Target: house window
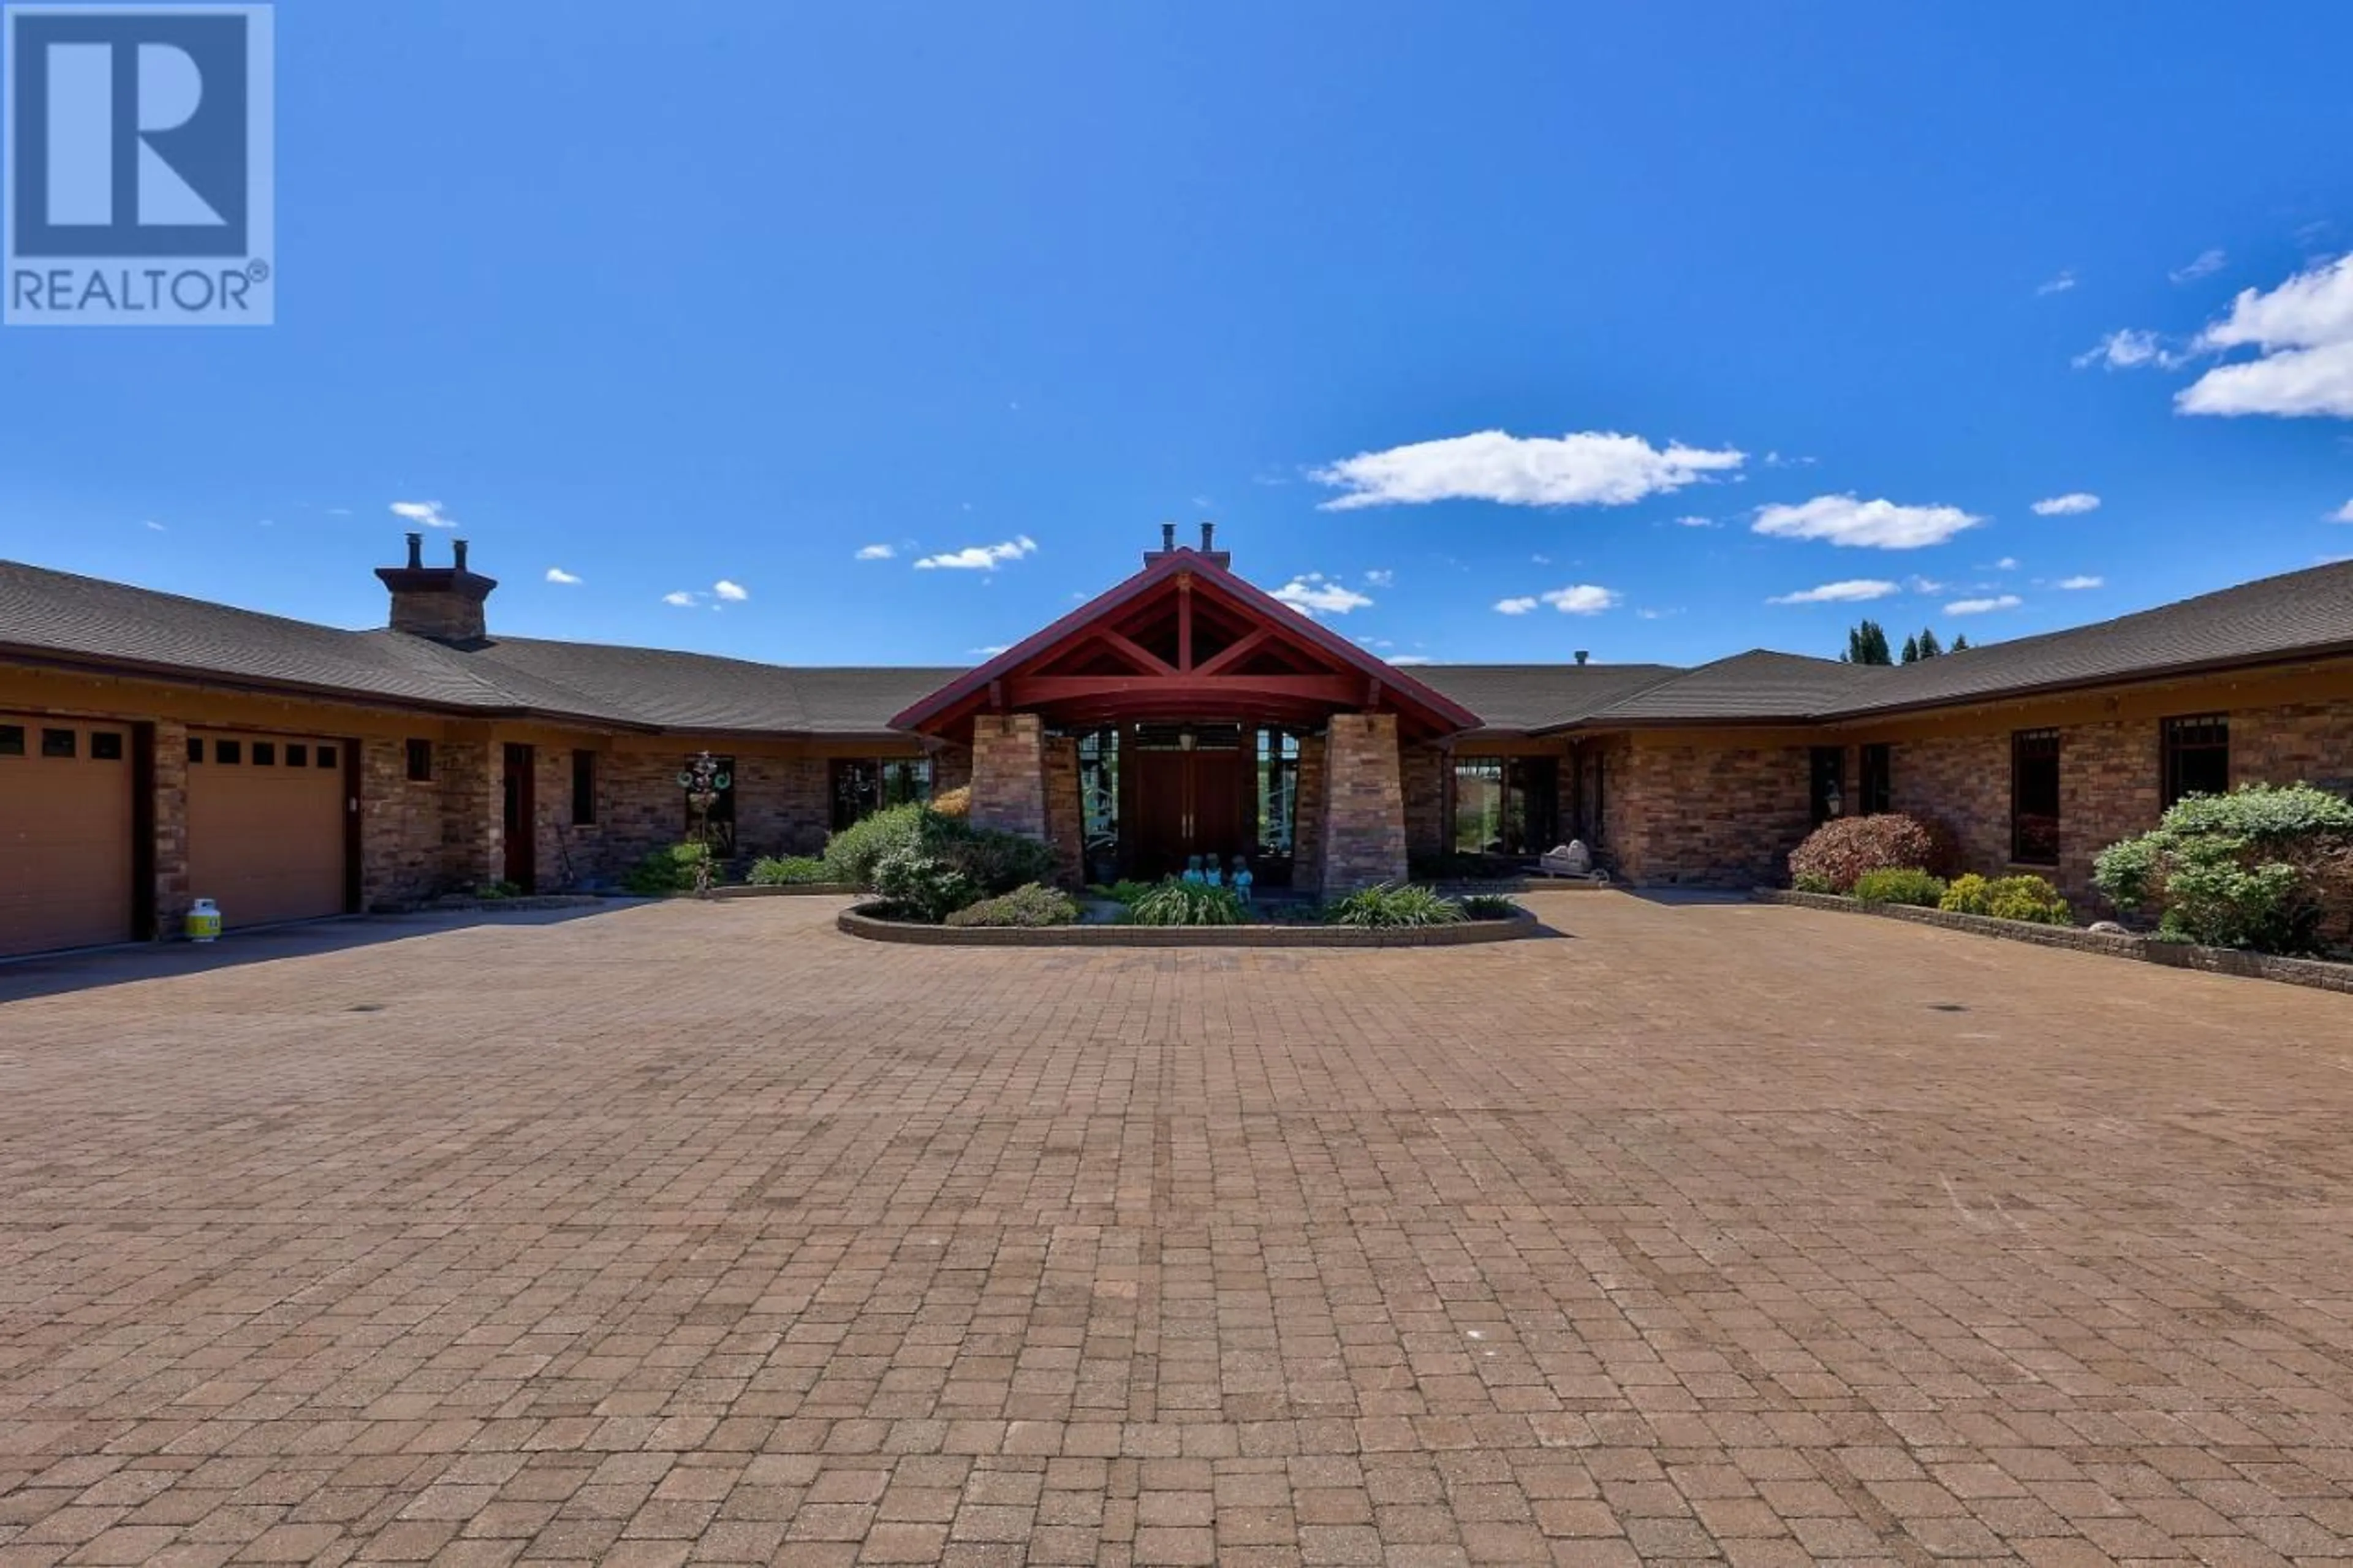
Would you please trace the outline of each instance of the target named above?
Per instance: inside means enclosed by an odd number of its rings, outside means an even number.
[[[1276,728],[1261,728],[1257,733],[1256,779],[1259,805],[1258,848],[1259,858],[1277,859],[1291,857],[1295,851],[1301,747],[1299,734]],[[1082,770],[1084,777],[1085,762],[1082,749]]]
[[[0,725],[0,755],[12,756],[24,756],[26,745],[26,734],[23,725]]]
[[[2163,778],[2162,805],[2168,808],[2189,794],[2217,795],[2228,793],[2230,785],[2229,734],[2227,715],[2214,714],[2164,720],[2162,726]]]
[[[221,765],[239,765],[243,760],[242,742],[221,738],[214,742],[214,755],[216,763]]]
[[[123,756],[123,736],[121,732],[95,731],[90,735],[90,755],[93,760],[107,761],[121,761]]]
[[[1818,826],[1846,813],[1847,804],[1843,795],[1842,779],[1844,757],[1843,747],[1810,747],[1810,809],[1813,826]]]
[[[429,740],[411,739],[406,742],[406,778],[409,782],[423,783],[430,782],[433,777],[433,745]]]
[[[836,759],[831,765],[831,826],[836,832],[884,807],[930,800],[934,774],[930,757],[882,759]]]
[[[591,826],[596,822],[596,754],[591,751],[576,749],[572,752],[572,820],[575,826]]]
[[[276,742],[255,742],[252,748],[252,763],[256,766],[275,766],[277,759]]]
[[[2056,866],[2059,857],[2061,735],[2055,728],[2016,731],[2013,736],[2012,860],[2022,865]]]
[[[1552,846],[1557,829],[1557,758],[1539,757],[1464,757],[1454,763],[1451,845],[1457,853],[1515,856],[1537,855]]]
[[[69,729],[43,729],[41,738],[41,754],[46,758],[73,758],[79,754],[78,732]]]
[[[1892,811],[1892,745],[1885,743],[1865,744],[1861,748],[1860,809],[1864,816]]]
[[[685,832],[691,838],[700,826],[704,842],[722,857],[732,856],[735,850],[736,765],[733,757],[714,755],[711,758],[715,767],[716,796],[699,819],[692,799],[682,792]],[[681,763],[682,780],[699,758],[690,757]]]

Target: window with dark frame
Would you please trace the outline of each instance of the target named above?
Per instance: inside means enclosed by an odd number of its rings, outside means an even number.
[[[275,766],[277,762],[277,742],[256,741],[252,746],[252,766]]]
[[[186,742],[186,760],[192,763],[202,763],[205,760],[205,741],[198,737],[190,737]]]
[[[321,744],[314,749],[314,765],[321,769],[332,769],[337,763],[337,751],[333,745]]]
[[[2059,861],[2061,798],[2061,733],[2054,728],[2015,731],[2013,735],[2012,826],[2011,858],[2017,864],[2054,867]]]
[[[2225,795],[2230,789],[2229,729],[2227,715],[2212,714],[2165,719],[2161,725],[2162,766],[2162,806],[2168,808],[2189,795]]]
[[[575,826],[590,826],[596,824],[597,814],[596,787],[596,754],[592,751],[575,749],[572,753],[572,820]]]
[[[237,765],[242,763],[243,753],[242,742],[235,740],[220,739],[214,743],[215,763],[223,765]]]
[[[830,765],[830,821],[837,832],[885,807],[928,801],[932,793],[933,771],[930,757],[881,759],[867,758],[835,759]]]
[[[431,782],[433,775],[433,744],[428,739],[408,739],[406,743],[406,775],[408,782],[420,783]]]
[[[93,761],[121,761],[124,754],[123,737],[121,732],[108,731],[95,731],[91,733],[90,755]]]
[[[0,756],[25,756],[26,743],[25,730],[21,725],[0,725]]]
[[[306,744],[290,743],[287,746],[286,765],[294,768],[307,767],[309,763],[309,748]]]
[[[1873,743],[1861,747],[1860,810],[1864,816],[1892,811],[1892,744]]]
[[[41,737],[41,755],[46,758],[75,758],[79,753],[79,734],[71,729],[44,729]]]

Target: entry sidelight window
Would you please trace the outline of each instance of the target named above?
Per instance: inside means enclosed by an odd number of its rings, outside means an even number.
[[[2061,734],[2057,729],[2039,729],[2013,732],[2012,859],[2019,864],[2047,866],[2056,865],[2059,859],[2061,801]]]
[[[927,802],[932,795],[933,766],[930,757],[879,759],[871,758],[836,759],[831,765],[831,827],[837,832],[888,806]]]
[[[1259,815],[1258,846],[1261,856],[1279,858],[1294,854],[1299,783],[1300,738],[1297,733],[1266,727],[1258,731],[1256,761]]]

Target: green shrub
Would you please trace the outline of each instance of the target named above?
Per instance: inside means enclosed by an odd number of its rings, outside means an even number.
[[[934,818],[926,824],[923,842],[927,851],[945,858],[990,897],[1029,884],[1050,881],[1056,871],[1054,850],[1048,845],[1017,834],[997,830],[972,828],[954,820]]]
[[[920,804],[908,804],[880,810],[833,834],[827,843],[823,856],[828,879],[859,887],[871,887],[877,863],[892,850],[913,848],[923,836],[926,812]]]
[[[1852,895],[1865,903],[1888,903],[1933,909],[1937,908],[1947,889],[1944,880],[1924,870],[1891,868],[1864,873],[1855,883]]]
[[[1951,882],[1936,907],[1944,910],[2051,925],[2072,924],[2072,910],[2052,885],[2039,876],[2021,875],[1991,879],[1971,873]]]
[[[904,919],[937,925],[948,916],[982,900],[986,891],[948,861],[920,847],[898,847],[885,854],[873,868],[872,887],[892,914]]]
[[[1124,905],[1132,907],[1141,899],[1155,889],[1160,884],[1124,879],[1107,889],[1107,896]]]
[[[755,860],[748,874],[748,881],[756,886],[777,886],[821,883],[829,880],[825,860],[815,857],[769,857]]]
[[[1380,884],[1348,894],[1326,907],[1324,923],[1362,928],[1420,927],[1461,923],[1467,918],[1463,904],[1423,886]]]
[[[2094,883],[2124,910],[2159,911],[2161,933],[2179,940],[2270,952],[2312,952],[2353,934],[2353,805],[2324,790],[2302,784],[2290,786],[2248,785],[2225,795],[2189,795],[2168,810],[2153,831],[2107,847],[2094,860]]]
[[[1079,919],[1078,906],[1069,896],[1056,889],[1033,882],[1002,895],[977,902],[948,914],[944,923],[951,927],[1016,928],[1030,929],[1072,924]]]
[[[696,867],[712,859],[708,845],[693,842],[682,842],[649,854],[621,877],[622,886],[629,894],[649,897],[666,896],[693,889]]]
[[[1864,873],[1887,868],[1936,871],[1949,864],[1951,848],[1942,830],[1914,817],[1893,812],[1835,819],[1816,829],[1788,858],[1793,883],[1800,890],[1848,893]]]
[[[1243,906],[1233,889],[1171,879],[1150,889],[1126,906],[1130,922],[1148,926],[1227,926],[1243,924],[1247,916]]]
[[[1516,918],[1525,912],[1522,906],[1514,900],[1504,894],[1468,894],[1459,900],[1465,916],[1472,920],[1493,920]]]

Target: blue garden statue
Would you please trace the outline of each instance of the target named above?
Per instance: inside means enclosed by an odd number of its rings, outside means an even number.
[[[1202,857],[1197,854],[1189,857],[1187,866],[1181,876],[1182,881],[1190,884],[1203,884],[1206,880],[1202,866]]]
[[[1229,883],[1242,903],[1247,905],[1253,902],[1254,878],[1244,857],[1238,854],[1233,857]]]

